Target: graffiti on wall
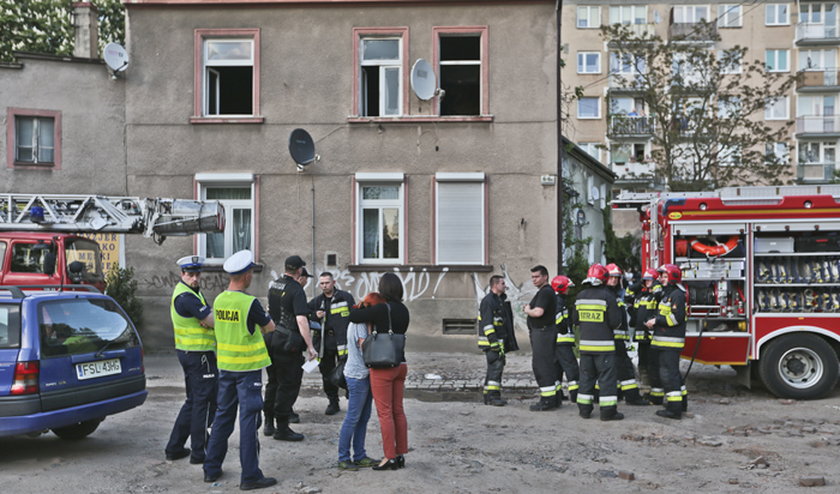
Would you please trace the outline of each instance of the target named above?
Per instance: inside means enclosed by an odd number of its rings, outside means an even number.
[[[162,274],[149,276],[140,280],[141,286],[148,289],[156,289],[171,290],[180,279],[180,272],[176,271],[173,271]],[[222,273],[203,273],[200,279],[200,289],[206,293],[213,292],[220,292],[226,289],[228,285],[228,276]]]

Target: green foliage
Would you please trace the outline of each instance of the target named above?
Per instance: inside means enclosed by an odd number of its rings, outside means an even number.
[[[138,283],[134,278],[135,273],[133,268],[121,268],[116,262],[106,275],[105,281],[106,285],[105,293],[110,296],[119,303],[137,327],[142,321],[142,317],[143,307],[136,294]]]
[[[14,61],[12,51],[23,51],[59,55],[71,55],[74,47],[74,35],[72,9],[73,0],[0,0],[0,61]],[[100,49],[110,41],[124,44],[125,34],[125,10],[120,0],[93,0],[99,11],[99,31]]]
[[[622,237],[617,237],[612,226],[611,213],[611,209],[607,207],[602,210],[606,240],[605,247],[605,256],[608,263],[615,263],[625,271],[634,271],[639,272],[641,268],[640,261],[640,240],[629,233]]]
[[[564,267],[562,274],[569,277],[576,285],[569,290],[569,298],[573,299],[581,288],[582,281],[585,277],[589,265],[587,257],[587,248],[592,239],[588,237],[580,239],[576,238],[572,217],[572,211],[582,206],[575,195],[564,193],[565,201],[563,207],[563,238],[565,246],[564,255]],[[567,190],[573,190],[573,183],[564,177],[562,186]]]

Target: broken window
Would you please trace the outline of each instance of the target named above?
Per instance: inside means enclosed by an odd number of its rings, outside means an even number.
[[[440,115],[471,115],[476,116],[481,114],[481,33],[457,34],[446,33],[439,36],[440,58],[440,86],[445,92],[440,104]]]

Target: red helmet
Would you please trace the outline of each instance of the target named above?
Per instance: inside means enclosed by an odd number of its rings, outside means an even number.
[[[677,283],[681,281],[681,271],[679,267],[673,264],[664,264],[656,270],[660,273],[666,273],[668,276],[668,283]]]
[[[587,277],[583,282],[589,283],[595,286],[605,283],[608,277],[608,272],[607,268],[600,264],[597,263],[590,266],[587,272]]]
[[[642,278],[642,280],[655,280],[658,276],[657,270],[656,270],[652,268],[649,268],[644,271]]]
[[[575,286],[572,280],[566,276],[559,275],[554,277],[551,281],[551,285],[555,292],[559,294],[566,294],[568,289],[569,288]]]
[[[610,263],[605,266],[607,270],[610,277],[619,277],[623,275],[623,271],[622,270],[618,265],[614,263]]]

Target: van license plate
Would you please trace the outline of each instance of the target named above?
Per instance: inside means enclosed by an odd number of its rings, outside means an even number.
[[[82,380],[117,374],[121,374],[121,365],[119,359],[110,359],[108,360],[87,362],[76,365],[77,379]]]

